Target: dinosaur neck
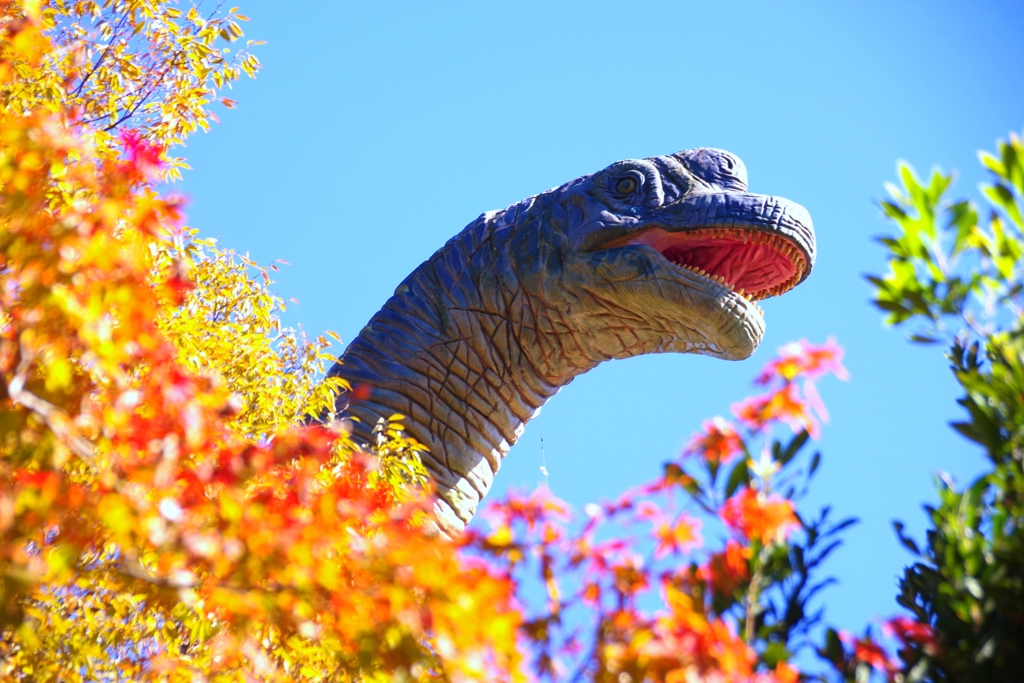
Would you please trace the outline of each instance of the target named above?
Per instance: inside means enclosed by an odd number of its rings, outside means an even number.
[[[356,438],[368,442],[377,420],[399,412],[409,433],[429,447],[423,461],[437,483],[439,498],[437,512],[441,525],[449,532],[461,531],[490,487],[501,462],[529,420],[558,389],[602,360],[579,352],[577,335],[521,285],[532,275],[517,271],[514,242],[515,224],[537,219],[541,209],[533,198],[475,221],[411,274],[351,344],[333,371],[355,387],[366,386],[369,397],[358,399],[362,391],[340,397],[339,407],[358,420],[354,425]],[[572,343],[576,353],[564,353],[565,344]]]

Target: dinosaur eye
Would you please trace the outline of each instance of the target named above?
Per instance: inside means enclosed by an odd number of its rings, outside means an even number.
[[[616,192],[622,195],[628,195],[635,191],[637,187],[637,181],[631,177],[626,177],[617,181],[615,188]]]

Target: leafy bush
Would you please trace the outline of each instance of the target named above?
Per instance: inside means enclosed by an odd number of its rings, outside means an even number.
[[[992,180],[981,187],[987,204],[982,210],[970,199],[947,200],[945,195],[954,178],[936,169],[927,184],[921,183],[907,165],[900,165],[902,188],[890,187],[891,200],[882,202],[883,209],[900,230],[896,237],[881,239],[891,255],[888,275],[868,278],[876,287],[875,304],[888,313],[889,322],[910,327],[914,342],[946,344],[951,368],[964,393],[958,401],[967,415],[952,427],[983,448],[990,464],[986,472],[961,489],[945,476],[937,478],[938,505],[925,507],[932,525],[922,546],[905,535],[899,522],[895,526],[901,542],[919,559],[903,575],[898,602],[931,631],[919,638],[903,631],[902,666],[906,681],[1024,681],[1024,651],[1020,647],[1024,624],[1024,386],[1024,310],[1021,305],[1024,244],[1022,205],[1024,194],[1024,149],[1018,136],[1011,135],[1008,142],[1000,142],[997,155],[981,153],[981,162],[992,174]]]

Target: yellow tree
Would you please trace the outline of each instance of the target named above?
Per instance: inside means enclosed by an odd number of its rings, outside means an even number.
[[[184,13],[167,2],[55,2],[2,3],[0,55],[0,311],[0,675],[13,680],[90,680],[118,678],[401,679],[431,678],[439,671],[452,680],[475,680],[516,669],[515,629],[519,621],[508,580],[479,565],[461,562],[457,547],[420,531],[426,507],[416,445],[391,424],[384,445],[364,456],[341,433],[295,426],[296,417],[331,406],[332,385],[315,383],[327,343],[279,329],[280,301],[267,294],[265,272],[180,227],[180,202],[159,196],[154,185],[182,166],[166,150],[206,123],[219,86],[259,64],[244,52],[228,61],[223,45],[240,37],[237,11],[201,16],[195,6]]]

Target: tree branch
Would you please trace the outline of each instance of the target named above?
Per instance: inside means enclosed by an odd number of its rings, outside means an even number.
[[[53,433],[76,455],[95,469],[94,445],[79,433],[66,413],[47,401],[26,390],[25,385],[34,357],[22,342],[20,346],[20,361],[13,377],[7,384],[7,392],[12,402],[23,406],[41,417]]]

